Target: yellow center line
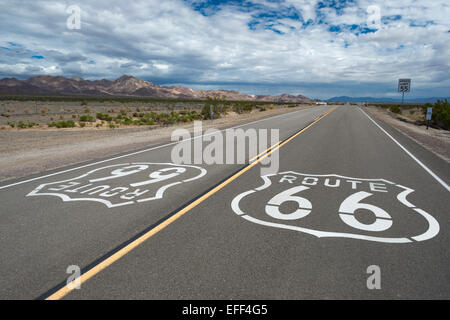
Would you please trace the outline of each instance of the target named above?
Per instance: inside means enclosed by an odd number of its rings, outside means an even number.
[[[281,141],[275,144],[264,151],[265,154],[239,171],[229,178],[199,198],[180,210],[169,218],[162,222],[154,228],[150,230],[121,249],[96,265],[83,274],[71,283],[74,284],[82,284],[121,258],[144,242],[194,208],[246,172],[258,164],[263,159],[267,157],[274,152],[322,119],[337,108],[335,106],[320,117],[315,119],[312,123],[288,139],[281,143]],[[73,290],[76,286],[72,285],[70,289],[68,285],[66,285],[45,299],[46,300],[57,300],[61,299]]]
[[[280,141],[270,147],[259,154],[250,159],[249,162],[251,162],[258,158],[259,157],[263,154],[267,152],[271,149],[280,144],[283,141]]]

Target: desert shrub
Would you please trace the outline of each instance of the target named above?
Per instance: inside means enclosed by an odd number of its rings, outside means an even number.
[[[112,121],[113,118],[108,114],[98,113],[96,115],[97,119],[107,121]]]
[[[233,106],[233,111],[239,114],[251,112],[253,109],[253,104],[250,102],[236,102]]]
[[[447,100],[447,99],[443,100],[437,100],[436,103],[432,104],[428,103],[424,105],[423,110],[425,115],[428,107],[433,107],[432,119],[431,122],[436,125],[444,129],[449,130],[450,130],[450,105]]]
[[[162,124],[165,126],[172,125],[176,123],[177,121],[177,120],[171,117],[164,119]]]
[[[75,122],[72,120],[68,120],[66,121],[52,122],[48,124],[49,127],[64,128],[71,128],[75,127]]]
[[[8,124],[11,128],[15,128],[15,123],[11,122],[8,122]]]
[[[193,118],[189,115],[185,115],[181,117],[181,121],[185,123],[190,122],[194,121],[193,120]]]
[[[20,128],[24,129],[25,128],[34,128],[32,127],[39,125],[33,122],[24,123],[23,121],[19,121],[17,124],[17,127]]]
[[[73,119],[77,118],[77,115],[73,114],[72,117]]]
[[[389,108],[390,111],[394,113],[399,114],[401,113],[401,110],[399,106],[397,105],[391,105]]]
[[[197,112],[197,111],[194,110],[190,112],[190,118],[191,116],[193,120],[200,120],[202,119],[202,115]]]
[[[131,125],[133,124],[133,120],[131,118],[127,117],[121,122],[121,123],[125,125]]]
[[[81,116],[80,116],[79,120],[83,122],[95,122],[95,118],[89,115],[83,115]]]
[[[86,125],[86,123],[84,122],[79,122],[79,126],[82,128],[84,128]]]
[[[113,129],[116,128],[116,125],[112,123],[110,123],[109,126],[109,128]]]
[[[227,103],[224,96],[217,95],[213,95],[212,97],[208,96],[201,111],[202,118],[205,119],[210,119],[210,106],[212,105],[213,107],[214,119],[220,118],[222,114],[225,114],[227,110]]]

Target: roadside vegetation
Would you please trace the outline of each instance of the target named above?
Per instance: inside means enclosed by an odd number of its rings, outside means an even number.
[[[298,103],[265,102],[245,101],[227,101],[224,96],[214,95],[202,100],[175,100],[126,97],[53,97],[40,96],[36,97],[21,96],[17,97],[0,97],[0,101],[7,101],[0,109],[0,117],[4,117],[9,127],[22,129],[35,127],[44,128],[108,128],[113,129],[134,126],[168,126],[180,123],[187,123],[199,120],[211,120],[210,105],[213,109],[213,121],[231,113],[240,114],[255,112],[261,112],[281,107],[297,107]],[[16,111],[15,106],[22,106],[27,106],[27,112]],[[33,120],[28,122],[21,121],[23,118]]]
[[[417,124],[424,125],[426,117],[427,110],[428,106],[433,108],[431,123],[432,126],[446,130],[450,130],[450,105],[446,98],[445,100],[438,100],[434,103],[418,104],[373,104],[374,106],[388,110],[393,113],[407,117],[415,120]]]
[[[449,130],[450,130],[450,105],[447,100],[448,99],[442,100],[444,101],[439,100],[435,103],[433,104],[429,103],[425,104],[424,108],[423,109],[424,115],[426,115],[428,106],[429,107],[433,107],[433,110],[431,122],[435,125],[444,129]]]

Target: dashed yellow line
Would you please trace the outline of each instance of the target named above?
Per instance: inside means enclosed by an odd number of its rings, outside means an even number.
[[[121,258],[147,240],[157,233],[162,230],[207,199],[246,172],[258,164],[262,160],[305,131],[337,108],[335,107],[316,119],[309,125],[292,136],[288,139],[282,142],[280,141],[250,160],[250,164],[217,186],[164,221],[157,226],[133,241],[118,251],[102,261],[81,275],[78,279],[74,280],[73,284],[78,280],[78,284],[82,284]],[[76,286],[72,286],[66,285],[45,299],[46,300],[57,300],[61,299],[73,290]]]

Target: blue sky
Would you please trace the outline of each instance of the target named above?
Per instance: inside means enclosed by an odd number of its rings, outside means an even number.
[[[343,0],[227,1],[207,0],[137,0],[133,1],[109,0],[43,1],[6,0],[0,15],[0,77],[14,77],[22,79],[43,74],[92,79],[114,79],[124,74],[129,74],[164,85],[181,84],[195,88],[218,88],[233,89],[252,94],[301,94],[311,97],[326,98],[343,95],[354,96],[397,97],[396,87],[398,78],[413,78],[411,97],[450,96],[450,6],[447,0],[399,0],[395,1]],[[73,4],[81,8],[81,30],[67,29],[66,21],[70,14],[65,11]]]

